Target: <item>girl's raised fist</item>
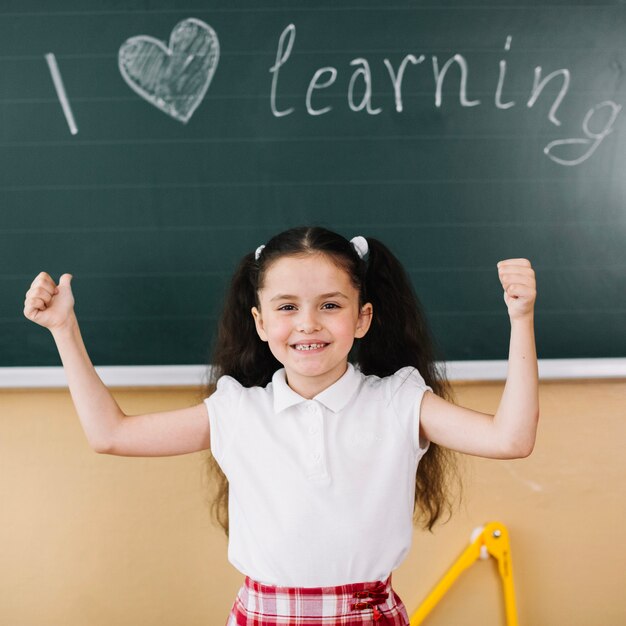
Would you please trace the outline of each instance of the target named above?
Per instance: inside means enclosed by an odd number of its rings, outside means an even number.
[[[534,306],[537,294],[535,273],[529,260],[522,258],[501,260],[497,265],[499,278],[504,290],[504,299],[511,319],[532,318],[534,313]]]
[[[26,318],[50,330],[61,327],[69,321],[73,315],[74,299],[70,284],[73,275],[63,274],[60,278],[58,286],[47,272],[41,272],[35,279],[26,294],[24,305],[24,314]]]

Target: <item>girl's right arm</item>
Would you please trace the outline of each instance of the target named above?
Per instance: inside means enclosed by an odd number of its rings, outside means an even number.
[[[61,358],[74,404],[90,446],[99,453],[128,456],[170,456],[208,449],[210,445],[208,413],[204,403],[180,410],[132,416],[125,415],[94,369],[84,345],[74,310],[74,300],[70,285],[71,275],[64,274],[57,285],[47,273],[42,272],[35,279],[26,295],[24,306],[24,316],[51,331]]]

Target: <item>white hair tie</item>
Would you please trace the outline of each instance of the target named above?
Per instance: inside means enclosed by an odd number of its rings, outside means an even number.
[[[262,252],[265,247],[265,245],[263,244],[258,247],[255,252],[255,260],[257,260],[258,261],[260,256]]]
[[[358,255],[361,259],[365,258],[369,251],[369,247],[366,239],[362,236],[356,236],[350,240],[351,245],[352,244]]]

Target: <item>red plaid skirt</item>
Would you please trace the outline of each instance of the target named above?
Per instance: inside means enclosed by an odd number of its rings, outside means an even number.
[[[361,626],[365,624],[377,626],[409,626],[409,619],[403,603],[392,588],[390,575],[386,581],[380,582],[357,583],[332,587],[285,587],[265,585],[246,577],[234,603],[226,626]]]

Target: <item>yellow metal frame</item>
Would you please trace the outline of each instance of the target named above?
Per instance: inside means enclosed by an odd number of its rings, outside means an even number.
[[[506,621],[507,626],[518,626],[512,568],[511,555],[508,532],[505,526],[498,522],[490,522],[483,527],[479,527],[472,533],[471,542],[429,594],[411,617],[410,626],[419,626],[460,575],[464,571],[479,559],[488,559],[490,555],[497,560],[499,573],[502,581],[505,605]]]

